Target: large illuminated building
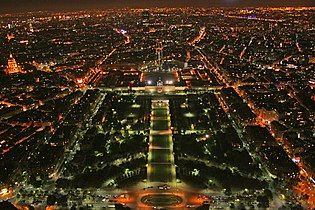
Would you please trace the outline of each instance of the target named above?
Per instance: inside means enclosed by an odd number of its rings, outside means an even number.
[[[12,55],[11,53],[10,56],[11,57],[9,57],[7,66],[5,70],[5,74],[19,73],[23,73],[23,72],[22,68],[18,65],[16,61]]]

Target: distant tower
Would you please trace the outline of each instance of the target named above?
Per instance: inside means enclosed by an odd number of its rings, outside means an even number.
[[[157,83],[157,86],[163,86],[163,82],[160,78]]]
[[[29,30],[32,34],[34,32],[33,25],[32,27],[32,23],[29,23]]]
[[[15,38],[14,34],[12,33],[8,33],[7,36],[8,41],[10,41],[10,40]]]
[[[147,20],[149,19],[151,15],[149,9],[148,11],[147,9],[142,12],[142,17]]]
[[[18,65],[16,61],[13,57],[11,53],[10,56],[11,57],[9,57],[7,66],[5,70],[5,74],[19,73],[23,73],[23,72],[22,68]]]
[[[156,63],[159,69],[163,68],[162,67],[162,63],[163,51],[163,47],[161,42],[159,42],[158,46],[155,48],[157,57],[157,59]]]

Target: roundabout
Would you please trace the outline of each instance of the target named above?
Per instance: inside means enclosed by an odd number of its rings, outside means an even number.
[[[141,198],[141,202],[146,205],[149,206],[150,206],[169,207],[178,205],[182,203],[183,201],[183,199],[179,196],[172,194],[149,194],[151,195],[146,195]]]

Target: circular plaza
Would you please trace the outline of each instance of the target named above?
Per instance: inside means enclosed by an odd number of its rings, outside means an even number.
[[[182,203],[183,201],[183,199],[179,196],[172,194],[149,194],[151,195],[146,195],[141,198],[141,202],[144,204],[148,206],[152,206],[167,207],[176,206]]]

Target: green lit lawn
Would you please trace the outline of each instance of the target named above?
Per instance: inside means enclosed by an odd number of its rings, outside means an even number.
[[[155,149],[150,153],[152,153],[152,157],[151,161],[152,163],[156,162],[161,163],[170,162],[171,160],[171,153],[169,149]]]
[[[167,130],[169,129],[168,124],[168,120],[154,120],[153,123],[153,130]]]
[[[172,180],[172,165],[170,164],[152,164],[151,167],[151,172],[149,175],[149,180],[153,182],[171,182]]]
[[[153,110],[153,116],[156,117],[166,117],[167,115],[167,109],[159,108],[157,108]]]
[[[168,135],[153,135],[152,138],[152,146],[155,147],[169,148],[171,146],[172,140],[170,136]]]

